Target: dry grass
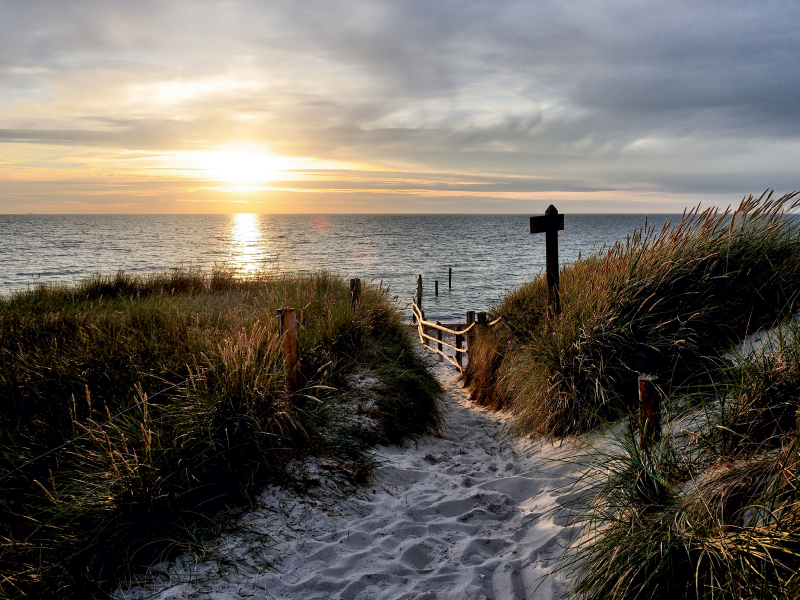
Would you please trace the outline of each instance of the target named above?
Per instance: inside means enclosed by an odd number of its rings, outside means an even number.
[[[486,404],[509,407],[515,414],[518,434],[560,435],[588,430],[621,417],[636,403],[636,379],[641,373],[654,374],[673,392],[708,380],[719,366],[718,356],[744,335],[788,313],[795,306],[800,285],[800,225],[786,214],[796,207],[796,192],[777,199],[766,193],[759,198],[747,197],[735,212],[697,209],[685,215],[680,223],[657,230],[647,225],[624,241],[561,269],[560,284],[563,314],[552,320],[546,310],[546,283],[543,276],[509,293],[493,309],[491,317],[503,316],[503,326],[494,338],[483,335],[472,356],[500,354],[501,359],[471,361],[466,374],[474,398]]]
[[[7,474],[0,489],[0,596],[49,598],[102,596],[121,577],[219,531],[219,512],[251,504],[265,482],[288,480],[285,467],[294,458],[315,454],[338,466],[335,477],[357,484],[369,476],[369,446],[439,428],[439,386],[420,357],[387,290],[366,286],[357,312],[351,310],[347,283],[329,274],[238,279],[230,272],[178,271],[139,279],[121,273],[114,277],[96,277],[75,286],[42,286],[0,300],[0,475]],[[302,391],[292,396],[286,395],[276,309],[286,306],[305,307],[300,330]],[[347,374],[367,370],[379,376],[378,405],[371,413],[380,425],[368,431],[347,419],[358,410],[358,394],[347,386]],[[85,433],[83,439],[16,472],[12,470],[38,454]],[[127,410],[122,416],[103,426],[112,414]],[[173,383],[179,384],[164,394],[155,394]]]
[[[642,451],[632,427],[620,434],[614,447],[595,452],[584,482],[589,486],[576,503],[585,506],[577,520],[585,525],[583,537],[575,542],[569,564],[579,569],[579,579],[573,594],[586,599],[663,598],[779,598],[789,600],[800,595],[800,468],[797,419],[800,402],[800,329],[794,321],[773,352],[722,370],[716,385],[699,389],[705,402],[688,410],[685,398],[673,398],[664,411],[671,423],[661,443]]]

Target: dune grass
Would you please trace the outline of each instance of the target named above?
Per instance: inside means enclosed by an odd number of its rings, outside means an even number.
[[[694,209],[677,224],[667,224],[659,231],[648,224],[624,241],[560,269],[561,315],[555,319],[548,315],[546,281],[541,276],[506,295],[492,308],[491,319],[502,316],[504,324],[494,331],[479,331],[465,377],[474,400],[482,404],[508,408],[516,415],[516,433],[555,436],[587,431],[623,417],[637,402],[636,380],[639,374],[657,375],[669,394],[710,381],[719,366],[718,356],[744,335],[789,313],[796,307],[800,281],[800,223],[786,214],[797,206],[796,192],[776,199],[769,193],[744,199],[736,212]]]
[[[334,478],[356,485],[370,475],[369,447],[440,427],[439,385],[418,353],[387,290],[367,285],[357,310],[351,311],[348,284],[332,274],[238,278],[232,272],[178,270],[160,275],[95,277],[73,286],[41,285],[0,300],[0,477],[0,597],[79,598],[103,595],[125,576],[218,531],[220,511],[251,504],[267,482],[291,482],[286,466],[306,456],[325,457]],[[300,329],[302,391],[287,396],[276,310],[285,306],[304,308]],[[375,402],[363,403],[363,392],[349,383],[351,374],[367,371],[379,381],[371,392]],[[16,472],[18,465],[82,434],[82,439]],[[365,428],[360,412],[378,425]],[[111,416],[128,411],[106,424]]]
[[[681,396],[670,398],[664,409],[668,419],[667,433],[659,443],[643,449],[638,443],[634,425],[619,429],[613,444],[597,449],[582,483],[585,489],[576,503],[581,509],[577,521],[584,525],[582,537],[576,541],[566,567],[577,567],[579,578],[573,594],[583,599],[671,598],[718,598],[787,599],[800,597],[800,446],[798,442],[800,398],[800,327],[794,319],[783,328],[773,349],[719,369],[716,383],[697,388],[691,403]]]
[[[561,568],[577,570],[572,595],[588,600],[647,598],[800,598],[800,444],[800,325],[793,319],[783,324],[778,342],[769,352],[731,362],[725,354],[747,334],[782,321],[797,311],[800,286],[800,222],[790,214],[798,206],[796,192],[776,199],[770,193],[745,199],[735,212],[691,211],[679,223],[656,230],[648,225],[625,240],[560,270],[562,315],[548,314],[546,285],[543,276],[509,293],[493,307],[491,318],[503,316],[502,327],[478,330],[464,379],[475,402],[512,410],[518,434],[556,437],[592,431],[598,433],[589,449],[586,475],[578,483],[576,497],[563,514],[583,526]],[[664,399],[662,418],[666,423],[660,441],[643,448],[639,442],[637,383],[639,374],[657,375]]]

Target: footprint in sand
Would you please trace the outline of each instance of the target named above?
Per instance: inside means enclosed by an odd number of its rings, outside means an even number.
[[[428,436],[402,446],[380,448],[383,465],[373,486],[357,497],[336,503],[311,505],[276,489],[265,495],[265,506],[247,518],[253,528],[275,538],[275,547],[265,553],[245,539],[226,541],[241,546],[236,571],[214,563],[195,561],[193,557],[158,567],[167,575],[154,579],[148,585],[117,592],[119,600],[149,597],[163,600],[185,598],[232,600],[246,597],[258,600],[441,600],[479,598],[498,600],[560,599],[569,584],[564,573],[551,574],[572,531],[565,521],[553,522],[548,511],[573,497],[559,490],[574,481],[575,467],[555,461],[556,450],[549,447],[534,447],[502,437],[507,417],[473,407],[455,379],[455,372],[441,365],[436,372],[445,386],[448,406],[447,424],[441,437]]]

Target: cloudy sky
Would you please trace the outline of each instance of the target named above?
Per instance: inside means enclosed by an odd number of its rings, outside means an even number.
[[[738,202],[744,194],[800,188],[800,3],[719,1],[471,0],[0,0],[0,213],[208,212],[355,213],[378,212],[508,213],[540,212],[550,203],[571,212],[678,212],[688,205]]]

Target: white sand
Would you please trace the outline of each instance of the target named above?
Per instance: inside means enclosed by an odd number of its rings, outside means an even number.
[[[117,593],[118,598],[279,599],[417,600],[472,599],[514,600],[560,598],[568,586],[565,573],[551,574],[572,531],[563,518],[552,519],[549,512],[567,499],[576,468],[556,459],[557,449],[508,440],[502,433],[506,417],[471,406],[450,367],[440,366],[436,373],[447,389],[448,415],[442,437],[427,436],[401,447],[380,447],[379,452],[385,462],[374,484],[355,497],[340,501],[309,501],[272,488],[263,494],[264,505],[243,518],[249,527],[263,537],[244,534],[220,540],[216,555],[233,557],[234,561],[202,560],[187,555],[169,565],[159,565],[163,573],[142,586]],[[271,547],[264,547],[263,533],[275,539]]]

